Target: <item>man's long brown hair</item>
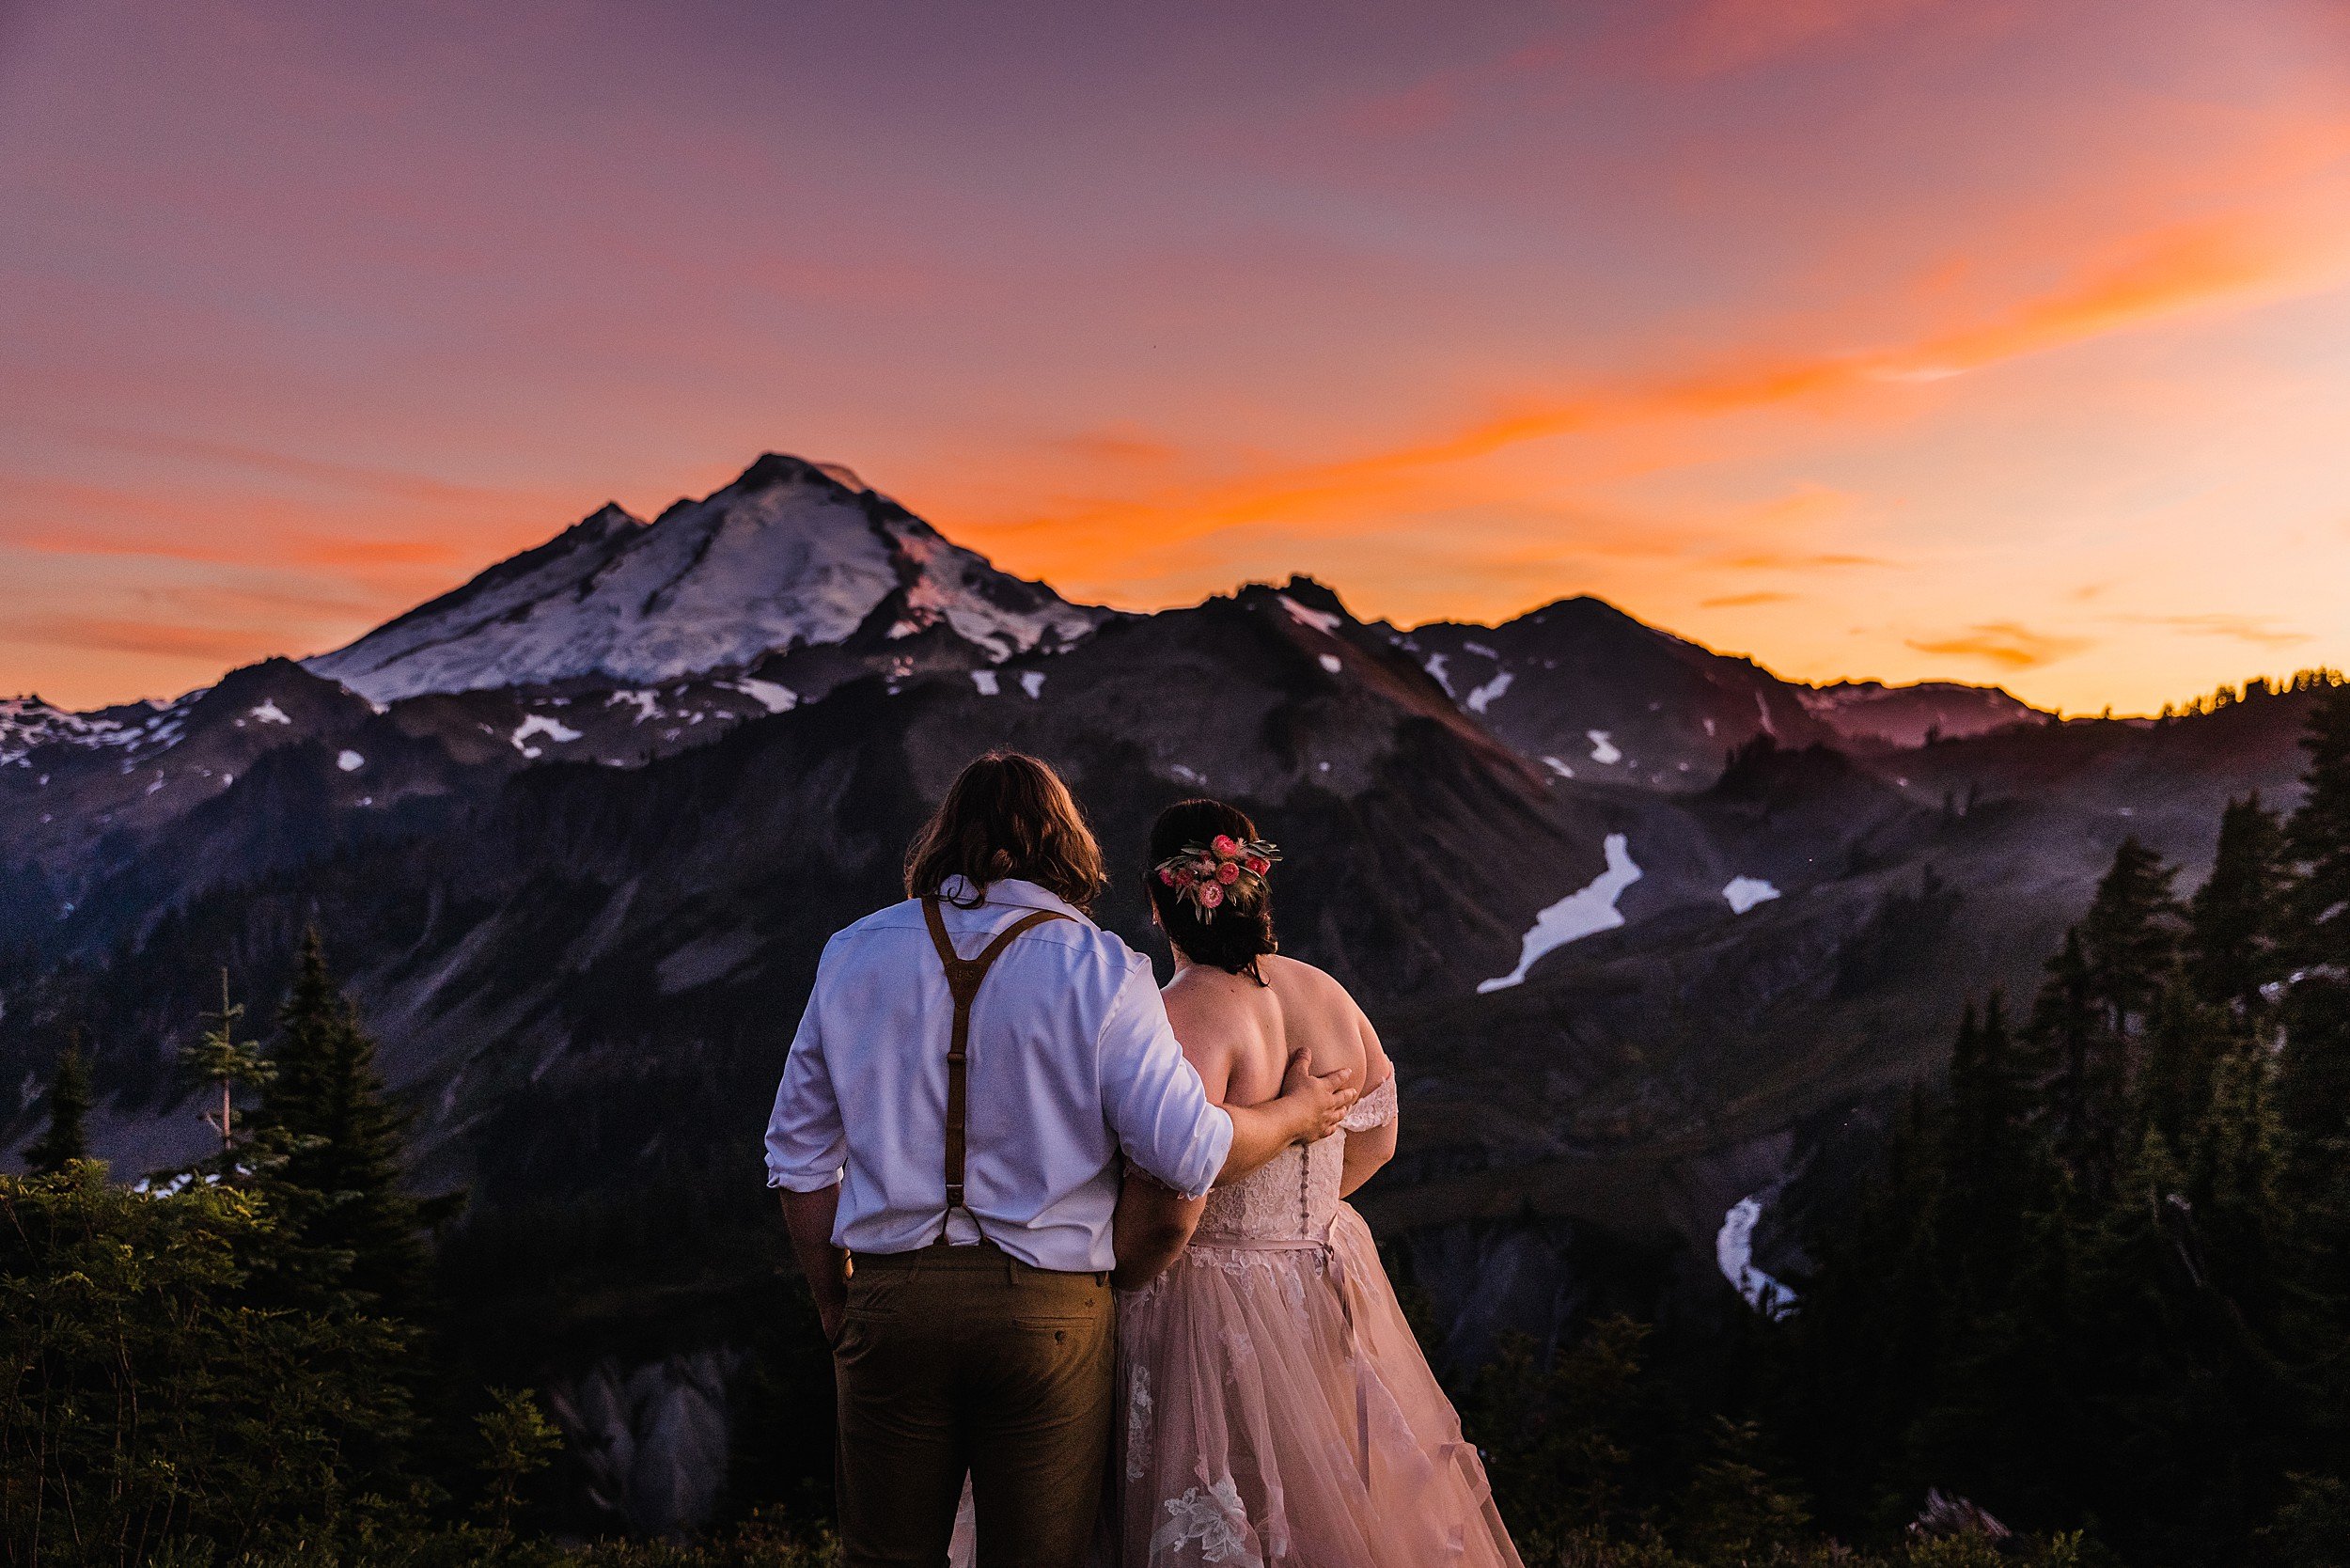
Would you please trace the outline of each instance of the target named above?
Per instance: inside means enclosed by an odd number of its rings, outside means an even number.
[[[909,898],[939,894],[948,877],[961,875],[976,889],[1009,877],[1034,882],[1079,909],[1089,908],[1106,883],[1100,848],[1072,793],[1052,768],[1038,759],[1015,752],[991,752],[964,766],[940,806],[909,848],[904,877]]]

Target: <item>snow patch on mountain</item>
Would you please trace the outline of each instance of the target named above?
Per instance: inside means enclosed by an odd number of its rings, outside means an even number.
[[[1625,919],[1616,906],[1622,893],[1645,873],[1629,856],[1627,836],[1613,832],[1604,839],[1606,869],[1590,884],[1539,913],[1535,926],[1523,935],[1521,958],[1511,974],[1479,982],[1478,993],[1484,994],[1521,983],[1536,961],[1549,952],[1590,934],[1625,925]]]
[[[1774,1188],[1743,1198],[1727,1212],[1716,1237],[1716,1261],[1718,1269],[1752,1309],[1777,1320],[1794,1310],[1796,1296],[1793,1291],[1754,1265],[1752,1259],[1752,1236]]]
[[[1486,682],[1472,690],[1465,700],[1467,708],[1480,714],[1486,712],[1489,704],[1508,691],[1515,677],[1511,671],[1502,670]]]
[[[605,699],[605,707],[627,705],[635,707],[637,712],[631,724],[637,725],[662,718],[665,714],[659,704],[657,692],[650,690],[621,689],[609,693]]]
[[[1612,742],[1610,730],[1592,729],[1586,732],[1591,746],[1590,759],[1602,764],[1613,764],[1622,760],[1622,753]]]
[[[1734,878],[1721,889],[1721,894],[1734,914],[1743,915],[1760,903],[1780,898],[1781,892],[1766,880],[1741,875]]]
[[[249,711],[249,716],[262,724],[291,725],[290,716],[273,699],[265,700]]]
[[[790,688],[778,682],[746,677],[728,682],[718,682],[722,687],[734,690],[751,698],[770,713],[788,712],[798,705],[798,695]]]
[[[994,697],[999,695],[1000,687],[997,672],[992,669],[976,669],[968,672],[979,696]]]
[[[911,631],[942,624],[993,660],[1084,637],[1104,613],[1067,604],[1046,588],[1002,573],[899,506],[818,465],[771,454],[706,499],[676,503],[650,525],[609,505],[545,544],[491,568],[459,588],[407,613],[344,648],[306,661],[310,672],[338,681],[369,700],[598,677],[646,685],[752,664],[770,651],[844,642],[895,595],[895,624]]]
[[[339,770],[348,773],[356,771],[365,766],[365,757],[359,752],[350,749],[338,750],[337,765]]]
[[[1326,634],[1336,634],[1341,624],[1341,618],[1334,612],[1317,610],[1304,604],[1287,594],[1278,594],[1277,599],[1283,608],[1299,623]]]
[[[527,757],[540,755],[540,749],[525,744],[532,735],[541,735],[557,744],[567,744],[581,739],[582,731],[563,725],[560,721],[545,714],[531,714],[525,716],[509,736],[509,743]]]

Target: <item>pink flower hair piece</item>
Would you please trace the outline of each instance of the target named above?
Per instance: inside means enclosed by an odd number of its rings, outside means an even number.
[[[1203,923],[1213,920],[1217,907],[1245,891],[1261,893],[1269,869],[1281,858],[1277,846],[1263,839],[1243,840],[1218,834],[1210,843],[1189,845],[1153,869],[1158,881],[1196,907]]]

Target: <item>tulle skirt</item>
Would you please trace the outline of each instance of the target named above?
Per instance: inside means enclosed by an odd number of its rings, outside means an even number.
[[[1407,1325],[1367,1227],[1352,1207],[1340,1205],[1325,1245],[1199,1240],[1153,1285],[1120,1298],[1120,1443],[1113,1480],[1119,1499],[1111,1529],[1120,1568],[1162,1568],[1200,1563],[1321,1568],[1521,1568],[1477,1457]]]

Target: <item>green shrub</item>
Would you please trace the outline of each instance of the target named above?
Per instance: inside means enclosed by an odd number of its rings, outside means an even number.
[[[367,1492],[366,1458],[410,1424],[407,1400],[390,1375],[404,1347],[397,1328],[367,1316],[328,1317],[253,1307],[243,1294],[251,1256],[275,1234],[266,1204],[248,1192],[200,1184],[173,1196],[152,1196],[110,1185],[103,1164],[80,1160],[55,1176],[0,1179],[0,1544],[8,1561],[57,1568],[220,1558],[348,1536],[392,1509],[391,1500]]]

